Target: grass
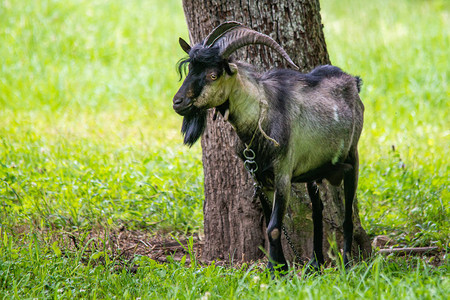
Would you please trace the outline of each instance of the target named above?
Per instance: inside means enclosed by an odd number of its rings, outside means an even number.
[[[448,254],[439,268],[427,260],[377,257],[357,265],[347,274],[336,268],[327,269],[319,276],[305,278],[294,275],[272,281],[259,265],[229,267],[192,265],[186,268],[182,262],[160,264],[145,257],[136,256],[132,263],[141,265],[136,274],[117,267],[121,262],[105,249],[65,250],[57,237],[68,232],[86,233],[96,228],[126,228],[184,236],[202,233],[203,180],[199,145],[189,150],[181,145],[179,130],[181,119],[171,111],[171,99],[179,85],[175,64],[183,55],[176,42],[179,35],[188,38],[181,5],[176,1],[84,1],[13,1],[5,0],[0,3],[0,185],[0,298],[202,298],[340,298],[344,299],[367,298],[443,299],[450,293]],[[450,245],[449,171],[448,152],[450,148],[448,99],[449,15],[450,7],[446,1],[338,1],[325,0],[320,3],[328,48],[333,64],[365,79],[362,96],[366,109],[364,130],[360,145],[361,167],[358,194],[362,223],[370,235],[389,234],[398,242],[414,246],[437,245],[445,252]]]
[[[162,5],[155,3],[146,4],[138,1],[128,3],[101,1],[65,4],[59,1],[39,1],[12,5],[7,2],[2,5],[3,15],[1,41],[3,58],[0,102],[2,150],[1,155],[2,200],[7,208],[2,210],[3,226],[13,226],[23,221],[43,222],[45,226],[55,225],[63,227],[90,227],[92,223],[123,222],[130,226],[146,227],[158,222],[158,229],[172,231],[199,230],[201,225],[201,203],[197,198],[202,192],[201,169],[196,166],[199,152],[186,152],[179,142],[178,119],[170,110],[170,99],[177,83],[174,59],[182,54],[171,45],[169,37],[186,32],[184,23],[179,5],[171,2]],[[158,30],[163,20],[170,18],[172,11],[177,11],[179,16],[165,31]],[[157,8],[160,19],[150,17]],[[186,189],[186,182],[192,182]],[[28,13],[24,19],[23,11]]]
[[[166,299],[213,299],[217,298],[232,299],[279,299],[385,299],[391,297],[402,299],[445,299],[449,291],[448,269],[431,267],[421,259],[388,261],[379,257],[369,262],[363,262],[347,273],[338,268],[325,270],[320,276],[310,277],[301,276],[292,271],[289,275],[277,280],[270,280],[271,276],[263,267],[256,265],[243,265],[233,268],[211,265],[202,267],[195,264],[186,267],[183,262],[158,263],[145,257],[136,257],[132,262],[140,265],[136,273],[129,273],[125,269],[117,270],[115,261],[106,259],[106,263],[96,265],[93,253],[87,262],[82,263],[79,255],[61,256],[51,249],[41,248],[40,243],[35,243],[35,237],[31,235],[31,246],[17,249],[10,243],[3,246],[8,249],[8,256],[3,256],[0,277],[4,297],[11,298],[74,298]]]

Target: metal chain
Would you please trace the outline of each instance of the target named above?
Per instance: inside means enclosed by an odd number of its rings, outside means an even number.
[[[244,148],[243,154],[245,159],[244,166],[250,174],[254,181],[254,189],[255,187],[254,194],[256,197],[258,194],[260,199],[265,202],[266,206],[270,208],[270,203],[266,196],[262,191],[262,187],[260,183],[257,179],[255,174],[258,169],[258,166],[255,160],[256,156],[255,152],[247,146],[245,150]],[[296,258],[300,262],[304,261],[303,260],[295,248],[291,239],[283,223],[282,225],[282,229],[286,239]]]
[[[303,262],[303,259],[302,259],[294,246],[292,241],[290,237],[287,232],[286,228],[285,227],[283,223],[282,225],[282,229],[286,239],[295,256],[299,263]]]
[[[243,151],[244,159],[245,157],[244,166],[246,169],[251,175],[253,179],[257,182],[255,174],[258,169],[258,166],[255,160],[256,155],[254,151],[248,147]]]

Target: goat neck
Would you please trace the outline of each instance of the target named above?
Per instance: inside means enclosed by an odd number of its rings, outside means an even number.
[[[229,97],[229,120],[242,141],[247,142],[254,134],[258,127],[258,123],[261,112],[261,106],[260,99],[265,96],[262,88],[255,78],[252,77],[245,68],[238,68],[236,74],[234,86]]]

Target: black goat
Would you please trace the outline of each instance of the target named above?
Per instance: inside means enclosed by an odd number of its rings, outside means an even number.
[[[236,22],[226,22],[214,29],[204,41],[192,47],[180,37],[180,46],[190,56],[178,65],[181,74],[185,65],[189,63],[189,73],[173,99],[173,109],[184,117],[182,128],[185,144],[193,145],[202,134],[206,125],[206,109],[215,108],[232,124],[242,143],[239,153],[244,149],[252,149],[258,168],[255,174],[256,179],[263,187],[264,194],[274,203],[270,215],[266,212],[267,231],[270,244],[270,257],[269,268],[273,269],[274,264],[280,264],[283,270],[287,267],[281,244],[281,229],[286,206],[290,196],[291,182],[306,182],[313,209],[314,239],[314,251],[311,265],[317,269],[324,261],[322,250],[322,205],[316,183],[326,179],[333,185],[338,185],[344,180],[345,203],[344,238],[344,264],[348,264],[353,232],[352,207],[358,180],[358,156],[357,145],[362,129],[364,108],[359,96],[361,80],[345,73],[340,69],[331,65],[319,66],[306,75],[290,69],[272,70],[260,75],[251,65],[229,61],[229,56],[238,49],[249,44],[261,44],[271,47],[284,57],[291,66],[298,69],[283,49],[270,37],[247,28]]]

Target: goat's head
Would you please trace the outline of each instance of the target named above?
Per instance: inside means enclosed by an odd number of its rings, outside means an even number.
[[[208,35],[204,41],[192,47],[183,39],[179,39],[180,47],[189,55],[187,59],[180,61],[178,68],[181,76],[185,66],[189,63],[189,71],[182,85],[173,98],[173,109],[179,114],[184,116],[182,130],[184,137],[184,143],[190,146],[194,144],[202,134],[206,125],[206,109],[214,107],[218,107],[226,102],[232,89],[232,79],[237,70],[236,65],[229,63],[229,56],[238,49],[250,44],[262,44],[271,47],[287,60],[290,65],[298,69],[283,49],[270,37],[245,27],[240,23],[231,21],[223,23],[217,27]]]

